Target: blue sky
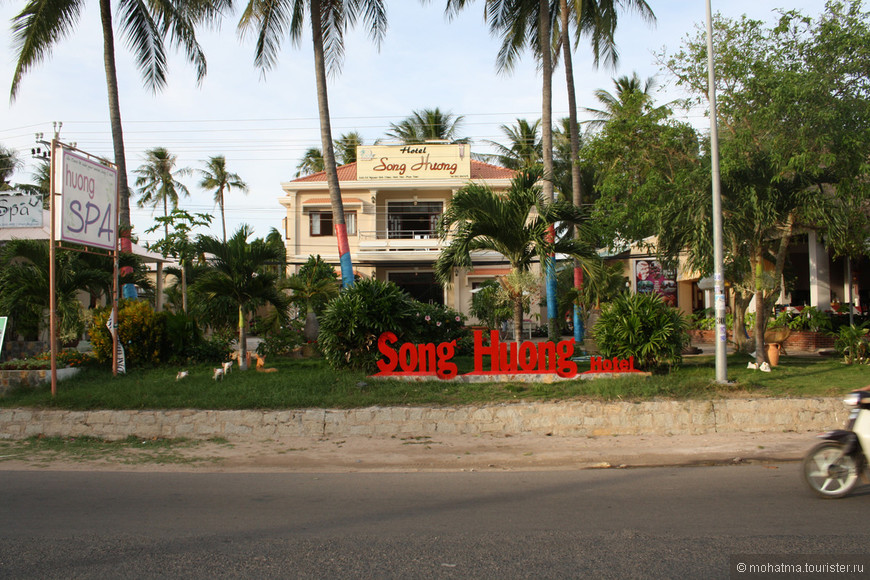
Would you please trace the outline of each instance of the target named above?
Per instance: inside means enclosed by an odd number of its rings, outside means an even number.
[[[236,31],[237,15],[228,16],[220,30],[201,32],[199,38],[208,59],[208,76],[196,87],[194,71],[182,58],[172,55],[167,89],[156,95],[145,89],[123,40],[116,36],[116,53],[129,173],[142,164],[144,150],[162,145],[178,156],[180,167],[199,168],[210,155],[225,154],[229,169],[240,174],[252,189],[247,196],[235,192],[227,198],[227,232],[246,222],[254,227],[257,237],[281,227],[280,182],[293,179],[299,159],[307,148],[320,146],[310,39],[307,35],[298,48],[285,41],[277,65],[264,76],[254,67],[252,37],[240,38]],[[443,17],[443,1],[423,4],[413,0],[387,0],[389,28],[379,51],[370,41],[365,30],[356,30],[346,37],[346,55],[341,72],[330,79],[329,92],[334,137],[356,129],[371,143],[414,110],[437,107],[465,118],[459,132],[472,139],[474,152],[489,152],[485,140],[502,141],[501,125],[541,117],[540,76],[528,54],[510,76],[496,73],[494,63],[498,42],[490,38],[482,16],[482,0],[449,22]],[[0,145],[29,152],[39,131],[51,136],[53,121],[63,121],[61,139],[94,154],[112,157],[97,0],[90,1],[74,34],[57,45],[51,56],[23,79],[16,101],[0,106]],[[675,51],[687,34],[705,22],[706,0],[647,0],[658,18],[652,27],[631,13],[621,16],[617,37],[620,59],[617,69],[594,69],[584,43],[575,54],[575,80],[579,105],[594,107],[593,90],[612,87],[612,78],[637,72],[643,78],[660,73],[652,55],[660,50]],[[713,0],[713,10],[733,18],[743,14],[766,21],[774,17],[776,8],[798,9],[814,17],[824,9],[823,0]],[[25,2],[17,0],[0,3],[1,41],[4,48],[0,66],[0,85],[7,96],[14,68],[9,21]],[[210,193],[199,190],[195,176],[182,179],[192,194],[180,202],[184,210],[219,214]],[[134,231],[145,242],[155,238],[143,232],[152,225],[153,209],[139,209],[131,202]],[[567,116],[563,69],[558,68],[554,78],[554,110],[556,117]],[[680,95],[661,74],[659,101],[664,103]],[[13,181],[30,182],[30,163]],[[707,126],[702,114],[688,117],[698,127]],[[218,218],[211,233],[219,234]]]

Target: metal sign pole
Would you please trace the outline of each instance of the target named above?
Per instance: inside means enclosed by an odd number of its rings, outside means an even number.
[[[57,157],[59,149],[57,135],[51,141],[49,161],[50,165],[50,193],[49,197],[50,211],[50,236],[49,259],[49,284],[50,288],[49,305],[49,315],[50,319],[49,330],[51,377],[51,391],[52,397],[56,397],[57,393],[57,337],[56,284],[56,211],[55,189],[56,185]]]

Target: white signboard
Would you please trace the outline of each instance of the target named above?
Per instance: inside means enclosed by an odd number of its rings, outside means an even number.
[[[60,240],[112,250],[116,247],[116,233],[117,215],[116,198],[117,170],[64,149],[59,175],[54,176],[61,194],[61,217]]]
[[[43,205],[41,195],[2,195],[0,198],[0,228],[7,228],[42,227]]]

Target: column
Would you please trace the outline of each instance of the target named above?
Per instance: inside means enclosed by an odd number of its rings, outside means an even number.
[[[810,305],[821,310],[826,310],[830,309],[831,299],[830,276],[830,271],[828,254],[823,246],[819,241],[816,232],[810,231],[808,237],[809,261],[810,287]]]

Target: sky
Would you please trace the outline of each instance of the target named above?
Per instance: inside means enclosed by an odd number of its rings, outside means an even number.
[[[199,189],[197,171],[211,155],[225,155],[228,168],[249,184],[249,194],[232,191],[225,200],[228,236],[242,224],[250,224],[259,238],[280,227],[285,211],[278,201],[282,194],[281,183],[293,179],[306,148],[321,147],[310,34],[297,46],[284,41],[276,66],[264,74],[254,66],[253,36],[240,37],[236,29],[238,13],[227,15],[220,28],[197,33],[208,60],[208,75],[198,87],[193,69],[179,54],[171,53],[167,88],[156,94],[145,88],[122,37],[116,33],[116,56],[128,171],[131,186],[147,149],[163,146],[178,157],[178,167],[193,169],[193,175],[181,178],[191,195],[180,200],[182,210],[216,215],[211,230],[198,230],[220,237],[219,211],[210,192]],[[498,40],[491,38],[483,18],[483,1],[473,3],[462,13],[449,21],[443,14],[444,1],[386,0],[389,28],[379,48],[361,27],[346,36],[344,61],[340,72],[330,78],[328,89],[334,139],[349,131],[359,131],[368,144],[384,136],[391,126],[418,110],[436,108],[464,117],[458,134],[471,139],[473,153],[491,153],[487,141],[505,142],[500,126],[514,124],[518,118],[540,119],[542,78],[528,52],[509,76],[495,70]],[[0,87],[7,96],[0,108],[0,145],[18,150],[28,163],[11,181],[29,183],[34,169],[30,154],[40,131],[50,140],[55,122],[61,122],[60,139],[94,155],[113,158],[97,1],[89,1],[73,34],[56,45],[51,55],[23,78],[15,101],[8,99],[16,58],[12,45],[11,20],[24,5],[22,0],[0,2]],[[653,26],[631,12],[621,14],[616,36],[620,59],[616,68],[594,68],[586,40],[574,52],[574,73],[579,107],[597,107],[593,91],[612,88],[614,78],[636,72],[644,79],[658,74],[657,102],[668,102],[681,95],[656,63],[655,53],[676,51],[687,36],[706,24],[706,0],[647,0],[658,20]],[[824,10],[824,0],[712,0],[712,10],[734,19],[743,14],[762,21],[776,18],[778,9],[796,9],[815,17]],[[140,242],[155,242],[161,234],[145,232],[162,209],[138,208],[136,191],[131,201],[131,220]],[[564,69],[554,72],[553,93],[554,119],[568,116]],[[701,111],[682,115],[700,129],[709,126]]]

